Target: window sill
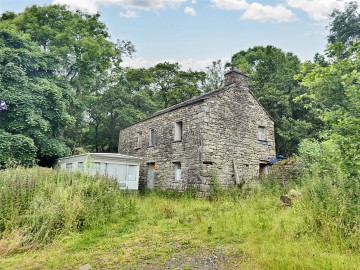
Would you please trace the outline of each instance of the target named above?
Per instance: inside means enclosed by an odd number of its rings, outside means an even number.
[[[257,140],[256,142],[259,144],[270,146],[272,146],[272,141],[262,140]]]
[[[182,142],[182,140],[174,140],[173,143],[177,143]]]

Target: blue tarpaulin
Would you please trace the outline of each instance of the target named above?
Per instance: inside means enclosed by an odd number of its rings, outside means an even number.
[[[286,157],[282,155],[279,155],[275,157],[271,159],[270,159],[269,163],[272,165],[273,164],[284,159],[286,159]]]

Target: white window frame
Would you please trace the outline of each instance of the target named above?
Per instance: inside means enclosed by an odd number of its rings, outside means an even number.
[[[127,177],[127,181],[136,181],[137,177],[137,167],[139,166],[135,165],[128,165],[127,168],[127,173],[126,171]],[[135,173],[133,174],[130,174],[131,169],[132,171],[132,173]],[[131,168],[130,170],[130,167],[134,169],[133,171]]]

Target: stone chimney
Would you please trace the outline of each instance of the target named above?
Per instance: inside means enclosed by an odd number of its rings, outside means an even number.
[[[231,69],[231,70],[224,74],[224,86],[227,86],[234,83],[242,85],[247,85],[248,76],[240,72],[235,68]]]

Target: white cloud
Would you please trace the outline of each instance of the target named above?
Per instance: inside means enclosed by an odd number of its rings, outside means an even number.
[[[129,59],[125,59],[122,64],[122,66],[126,67],[139,68],[148,68],[152,66],[154,66],[159,63],[168,62],[173,63],[178,62],[181,67],[182,70],[201,70],[205,71],[206,67],[211,65],[214,60],[215,59],[209,59],[195,60],[191,58],[185,59],[167,59],[154,61],[150,61],[145,59],[141,57],[137,57],[135,58]],[[221,59],[222,63],[230,62],[230,58],[223,58]]]
[[[282,5],[274,5],[276,6],[264,5],[257,2],[249,3],[245,0],[212,0],[212,5],[220,9],[229,10],[244,11],[240,18],[246,20],[253,20],[263,22],[286,22],[293,21],[297,18],[293,12]]]
[[[188,14],[192,16],[196,16],[196,12],[194,8],[189,7],[185,7],[184,11],[186,15],[187,14]]]
[[[141,57],[134,57],[132,58],[125,58],[123,62],[120,64],[124,67],[141,68],[147,68],[151,66],[152,64],[151,62]]]
[[[148,11],[155,10],[170,8],[174,8],[178,7],[183,3],[190,1],[188,0],[145,0],[75,0],[77,1],[71,0],[53,0],[53,4],[63,4],[67,5],[72,9],[79,9],[93,14],[97,12],[100,5],[117,5],[122,7],[126,10],[125,15],[129,10],[133,10],[135,9]]]
[[[244,10],[248,8],[249,6],[249,5],[246,0],[211,0],[211,1],[213,5],[214,6],[220,9],[229,10]]]
[[[53,3],[54,4],[58,4],[67,5],[73,10],[77,10],[77,9],[93,14],[97,13],[98,9],[98,5],[97,0],[79,0],[75,1],[71,0],[54,0]]]
[[[296,18],[295,14],[290,10],[286,9],[285,7],[280,5],[274,6],[264,5],[257,3],[252,3],[245,11],[241,17],[241,19],[245,19],[258,21],[263,22],[285,22],[294,21]]]
[[[287,0],[287,3],[290,7],[299,9],[304,11],[308,14],[310,18],[317,20],[326,20],[331,12],[335,9],[338,9],[343,10],[345,6],[345,3],[350,2],[349,0]],[[360,0],[356,0],[356,2],[360,3]]]
[[[124,12],[120,12],[120,16],[122,17],[129,18],[135,18],[137,17],[137,13],[133,10],[127,9],[129,10],[127,10]]]

